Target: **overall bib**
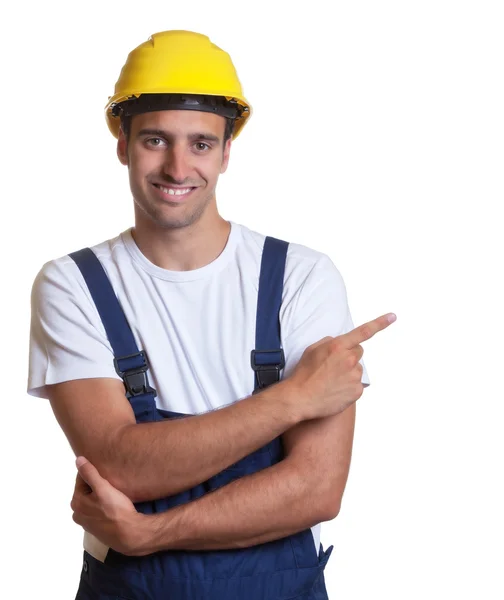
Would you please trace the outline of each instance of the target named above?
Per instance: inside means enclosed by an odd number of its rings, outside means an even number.
[[[141,557],[127,556],[110,549],[103,564],[84,550],[83,568],[76,600],[328,600],[323,572],[333,548],[316,552],[311,528],[287,537],[241,549],[193,551],[163,551]],[[157,409],[155,401],[156,391],[149,386],[147,377],[148,361],[144,351],[139,351],[126,318],[102,265],[92,250],[86,248],[68,255],[75,261],[83,275],[99,313],[115,356],[114,363],[117,372],[124,382],[127,397],[133,408],[137,423],[192,416]],[[251,365],[254,377],[254,394],[280,379],[280,371],[285,365],[284,353],[281,347],[279,315],[288,242],[266,236],[261,263],[256,321],[256,349],[251,351]],[[147,514],[158,513],[200,497],[243,476],[251,474],[275,464],[283,459],[282,437],[278,437],[204,482],[188,490],[163,499],[135,504],[137,511]]]

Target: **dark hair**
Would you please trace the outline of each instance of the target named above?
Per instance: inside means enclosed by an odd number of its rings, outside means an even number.
[[[131,128],[132,119],[132,115],[124,116],[121,115],[120,119],[121,125],[127,140],[127,144],[129,144]],[[223,143],[223,147],[227,141],[232,135],[234,128],[235,123],[234,119],[224,117],[226,121],[225,127]]]

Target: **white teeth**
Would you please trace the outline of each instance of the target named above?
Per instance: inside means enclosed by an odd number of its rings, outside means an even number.
[[[160,189],[164,192],[170,195],[183,195],[191,191],[191,188],[183,189],[179,189],[175,190],[170,188],[166,188],[162,186],[158,185],[159,189]]]

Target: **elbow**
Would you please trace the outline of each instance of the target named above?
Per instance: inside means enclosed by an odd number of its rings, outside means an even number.
[[[334,519],[338,516],[340,510],[340,506],[339,502],[338,504],[332,503],[334,504],[329,505],[328,509],[325,510],[324,515],[323,521],[330,521]]]
[[[320,509],[319,513],[321,518],[321,522],[326,521],[330,521],[336,518],[340,512],[341,504],[341,498],[339,494],[331,493],[327,493],[324,495],[319,495],[322,499],[320,503]]]
[[[305,508],[304,515],[304,519],[310,523],[310,526],[314,526],[320,523],[333,520],[339,513],[341,502],[341,498],[334,493],[330,493],[326,490],[314,487],[307,487],[304,492],[302,501]]]
[[[128,478],[125,466],[111,459],[104,457],[89,458],[86,454],[83,455],[95,466],[101,477],[109,483],[115,488],[127,496],[132,502],[136,502],[134,490],[131,488],[129,478]]]
[[[295,473],[299,478],[293,488],[297,490],[297,499],[304,508],[303,515],[303,519],[310,522],[310,527],[325,521],[333,520],[339,513],[341,502],[341,490],[334,484],[315,470],[305,470],[301,472],[298,468]]]
[[[111,461],[103,464],[103,470],[104,474],[101,476],[105,479],[115,488],[127,496],[132,502],[136,502],[134,491],[129,484],[127,474],[124,469]]]
[[[84,451],[83,454],[97,469],[101,477],[105,479],[115,488],[127,496],[132,502],[136,502],[136,492],[133,488],[132,483],[132,479],[128,470],[128,463],[127,454],[124,450],[125,444],[124,439],[124,435],[129,426],[126,426],[109,436],[105,444],[98,448],[88,449],[87,454]]]

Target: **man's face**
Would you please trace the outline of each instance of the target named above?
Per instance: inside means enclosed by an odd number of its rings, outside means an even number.
[[[129,143],[127,147],[124,132],[120,130],[117,149],[118,156],[122,164],[128,165],[130,185],[136,208],[137,219],[149,219],[161,228],[170,229],[185,227],[199,220],[202,216],[211,217],[217,214],[215,190],[219,175],[227,169],[231,140],[223,147],[225,119],[218,115],[199,111],[165,110],[135,115],[132,119]]]

